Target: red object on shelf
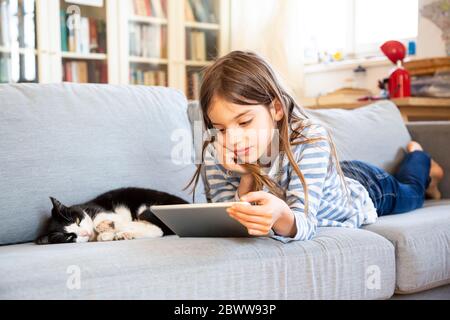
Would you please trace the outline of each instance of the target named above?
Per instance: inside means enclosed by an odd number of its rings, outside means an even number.
[[[390,98],[398,98],[407,97],[411,96],[411,84],[410,75],[408,71],[403,67],[403,61],[406,56],[406,48],[401,42],[397,41],[388,41],[381,46],[382,51],[396,66],[391,72],[389,76],[389,83],[388,87],[389,93]]]

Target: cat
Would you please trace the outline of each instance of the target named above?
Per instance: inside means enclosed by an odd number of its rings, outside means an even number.
[[[159,220],[148,208],[153,205],[187,204],[185,200],[170,194],[149,189],[135,188],[122,188],[107,192],[85,203],[67,207],[51,196],[50,199],[53,205],[46,232],[36,239],[35,243],[40,245],[51,244],[98,241],[127,240],[143,238],[153,238],[165,235],[173,235],[172,230]]]

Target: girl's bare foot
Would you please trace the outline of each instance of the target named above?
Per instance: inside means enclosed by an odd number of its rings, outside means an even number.
[[[441,193],[438,188],[438,183],[442,180],[444,176],[444,172],[441,166],[432,159],[431,162],[430,174],[431,180],[430,184],[426,191],[426,195],[432,199],[438,200],[441,199]],[[422,146],[418,142],[412,141],[407,145],[407,151],[410,152],[419,151],[423,151]]]

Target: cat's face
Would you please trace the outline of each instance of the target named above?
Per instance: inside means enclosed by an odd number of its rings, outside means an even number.
[[[78,243],[91,241],[95,238],[95,234],[93,222],[90,216],[78,206],[67,207],[54,198],[50,198],[53,205],[52,213],[47,234],[40,237],[36,240],[36,244],[46,244],[67,243],[76,242]]]

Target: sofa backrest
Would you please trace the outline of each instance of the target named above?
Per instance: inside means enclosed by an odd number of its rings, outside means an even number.
[[[410,135],[406,126],[396,105],[389,101],[380,101],[367,106],[352,110],[340,109],[305,109],[306,113],[313,119],[325,126],[329,131],[336,146],[339,160],[356,160],[365,161],[378,166],[386,170],[391,173],[395,171],[398,165],[404,156],[406,146],[411,139]],[[197,101],[189,103],[188,112],[191,125],[196,121],[202,121],[201,110]]]
[[[335,143],[340,161],[345,160],[358,160],[370,163],[384,169],[388,172],[392,173],[396,171],[398,166],[405,154],[405,149],[411,137],[398,109],[395,104],[389,101],[380,101],[370,105],[352,110],[340,109],[307,109],[307,114],[321,123],[328,129]]]
[[[68,205],[84,202],[108,190],[124,187],[137,187],[150,188],[171,193],[192,202],[192,195],[183,190],[196,170],[192,160],[192,135],[187,113],[187,100],[180,91],[161,87],[64,84],[36,84],[0,85],[0,245],[32,241],[38,236],[51,209],[50,195]],[[205,202],[204,190],[200,183],[195,202]]]
[[[411,138],[407,128],[396,105],[389,101],[380,101],[361,108],[352,110],[340,109],[305,109],[308,116],[325,126],[330,133],[335,144],[338,155],[339,161],[348,160],[358,160],[370,163],[386,170],[387,172],[394,173],[405,154],[405,148]],[[188,108],[188,112],[191,125],[202,121],[202,113],[198,101],[189,102]],[[204,180],[205,190],[208,199],[210,198],[208,184],[205,178],[205,173],[203,169],[202,175]]]

